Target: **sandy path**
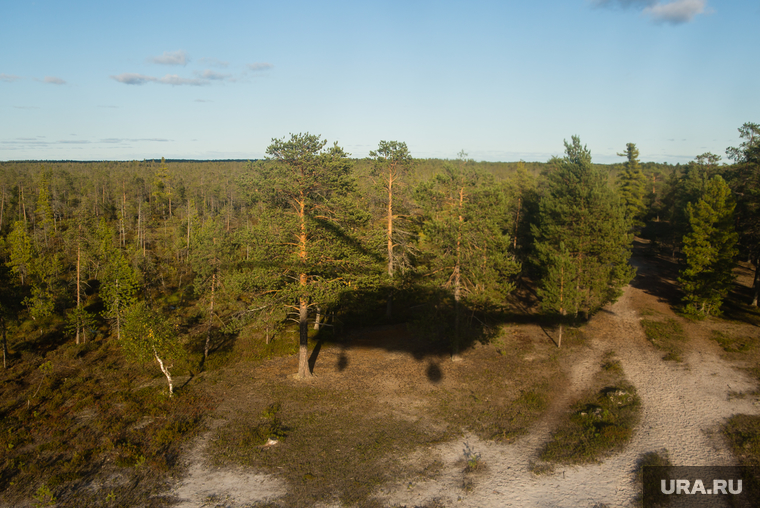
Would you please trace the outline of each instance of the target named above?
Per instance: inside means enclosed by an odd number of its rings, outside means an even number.
[[[462,442],[448,443],[435,450],[447,466],[444,475],[436,481],[385,489],[377,496],[390,504],[418,506],[436,499],[445,506],[481,507],[576,507],[601,505],[624,506],[631,504],[639,492],[634,480],[637,462],[643,453],[667,449],[674,465],[730,465],[733,459],[719,433],[719,426],[730,416],[737,413],[759,413],[753,398],[728,400],[728,392],[754,389],[754,383],[719,357],[714,348],[704,348],[687,356],[685,366],[662,361],[661,354],[649,345],[638,322],[639,318],[632,304],[633,297],[655,299],[630,286],[621,298],[596,316],[589,325],[588,334],[591,338],[591,354],[573,369],[571,393],[575,393],[593,374],[602,352],[612,350],[620,360],[630,382],[635,385],[642,400],[642,418],[632,441],[625,451],[598,464],[582,466],[558,466],[552,474],[536,476],[528,468],[551,433],[545,422],[552,418],[542,419],[530,433],[515,444],[506,445],[482,441],[468,435]],[[481,455],[488,469],[472,476],[470,489],[462,488],[467,480],[462,463],[464,442]]]

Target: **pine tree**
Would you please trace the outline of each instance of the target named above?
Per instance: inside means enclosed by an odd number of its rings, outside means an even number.
[[[561,347],[563,332],[564,320],[568,310],[578,308],[578,299],[581,295],[572,285],[577,278],[577,265],[562,241],[558,249],[554,252],[552,262],[547,268],[539,293],[542,299],[541,306],[545,313],[555,313],[559,316],[560,324],[557,346]]]
[[[387,273],[392,283],[398,262],[394,250],[397,245],[399,233],[394,231],[394,222],[397,218],[398,206],[394,209],[394,193],[398,202],[398,195],[404,183],[403,179],[414,163],[406,143],[394,141],[380,141],[377,151],[371,151],[369,155],[375,159],[373,176],[379,176],[382,182],[383,189],[387,195],[386,208],[386,223]],[[391,288],[387,303],[386,318],[391,318],[393,293]]]
[[[642,220],[646,210],[645,202],[644,198],[646,193],[647,182],[639,164],[639,151],[634,143],[626,143],[626,153],[620,153],[617,155],[627,158],[623,170],[618,177],[618,191],[626,208],[626,215],[629,221],[635,226],[640,227],[644,225]]]
[[[503,189],[498,186],[484,173],[475,169],[472,161],[463,159],[467,155],[461,152],[458,163],[444,165],[443,171],[417,189],[417,199],[423,208],[422,224],[419,244],[422,258],[433,282],[449,291],[453,301],[454,321],[453,331],[448,330],[452,351],[452,359],[457,360],[461,344],[462,327],[461,318],[463,306],[467,303],[483,306],[501,303],[514,286],[510,279],[521,269],[510,252],[511,240],[506,226],[510,215]]]
[[[572,144],[565,142],[566,155],[563,159],[555,158],[550,161],[551,169],[548,173],[539,205],[538,223],[533,226],[537,263],[544,273],[540,285],[542,295],[556,294],[558,280],[562,283],[567,300],[571,305],[564,309],[577,315],[581,313],[588,317],[615,296],[621,288],[633,278],[634,270],[628,264],[632,240],[630,225],[625,216],[625,209],[607,183],[607,175],[592,165],[590,153],[577,136],[572,136]],[[564,264],[568,255],[573,262],[570,281],[548,276]]]
[[[754,123],[746,122],[739,130],[740,137],[744,140],[738,148],[729,147],[726,151],[730,158],[736,162],[732,172],[732,177],[729,183],[738,199],[736,214],[737,231],[739,232],[741,250],[755,266],[754,278],[751,305],[757,307],[760,299],[760,125]]]
[[[264,201],[270,206],[290,212],[291,233],[295,242],[291,242],[293,249],[289,265],[295,272],[296,283],[288,286],[284,293],[292,292],[297,304],[299,328],[299,378],[311,377],[308,361],[308,320],[309,308],[319,305],[320,300],[332,298],[341,284],[326,267],[340,263],[340,259],[328,255],[327,251],[321,250],[314,243],[320,236],[324,237],[329,230],[342,231],[335,219],[335,204],[340,198],[355,187],[351,173],[352,164],[348,156],[337,144],[325,149],[326,142],[319,135],[303,134],[291,134],[290,139],[273,139],[267,150],[270,159],[255,166],[256,171],[250,176],[249,187],[253,189],[254,199]]]
[[[690,232],[684,237],[684,252],[686,256],[686,265],[681,271],[679,281],[685,294],[684,300],[687,312],[698,316],[719,315],[722,301],[728,293],[733,282],[734,257],[737,253],[736,244],[739,236],[734,232],[733,215],[735,205],[729,188],[721,176],[716,175],[707,184],[701,197],[696,203],[687,205],[687,213],[689,217]]]

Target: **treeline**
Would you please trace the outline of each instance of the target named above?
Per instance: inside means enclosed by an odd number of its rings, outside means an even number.
[[[8,334],[14,335],[24,321],[70,335],[72,341],[87,341],[104,326],[136,358],[157,362],[171,387],[171,359],[182,354],[182,340],[201,343],[206,358],[220,334],[236,334],[244,327],[255,326],[267,342],[282,332],[290,320],[298,323],[300,351],[299,375],[309,376],[307,349],[308,328],[336,327],[343,322],[369,323],[395,319],[416,319],[421,333],[449,342],[454,358],[472,332],[501,310],[521,279],[537,283],[544,311],[556,314],[560,325],[570,317],[588,317],[613,297],[635,275],[628,264],[633,235],[643,228],[657,248],[683,259],[682,284],[689,313],[716,314],[732,280],[731,270],[738,254],[758,263],[758,125],[746,124],[739,130],[744,143],[729,151],[733,165],[721,165],[718,157],[707,153],[687,165],[639,163],[636,145],[627,145],[621,165],[593,165],[589,150],[573,136],[564,156],[545,163],[475,163],[462,152],[456,160],[417,160],[403,142],[382,141],[368,159],[353,160],[341,147],[306,133],[273,140],[263,161],[194,162],[0,163],[1,307],[4,359]],[[178,307],[189,311],[174,319]]]

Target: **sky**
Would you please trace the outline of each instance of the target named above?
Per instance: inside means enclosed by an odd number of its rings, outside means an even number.
[[[564,153],[563,141],[577,134],[599,164],[618,162],[627,142],[636,143],[642,161],[685,163],[708,151],[725,157],[725,148],[740,145],[737,128],[746,122],[760,122],[760,2],[756,0],[693,0],[375,1],[369,2],[267,1],[14,1],[0,3],[0,161],[27,160],[262,159],[271,141],[306,131],[338,144],[354,157],[363,158],[383,140],[405,141],[414,157],[455,158],[462,149],[476,161],[544,161]]]

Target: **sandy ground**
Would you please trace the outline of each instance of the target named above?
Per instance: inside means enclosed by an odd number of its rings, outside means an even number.
[[[682,364],[662,361],[661,352],[654,349],[645,338],[637,310],[646,308],[671,313],[669,307],[655,296],[630,285],[618,301],[597,314],[588,326],[589,350],[571,369],[571,385],[565,394],[526,435],[509,444],[484,441],[472,435],[423,451],[427,461],[436,457],[445,465],[437,479],[418,482],[404,480],[382,487],[374,496],[388,506],[421,506],[435,502],[439,506],[476,507],[563,507],[630,506],[641,491],[635,480],[637,464],[644,453],[666,450],[673,465],[729,465],[735,463],[718,429],[727,418],[736,413],[757,414],[760,408],[755,397],[730,398],[728,394],[755,389],[755,383],[723,359],[717,346],[703,337],[690,337],[690,350]],[[538,454],[550,437],[554,421],[563,414],[598,369],[602,355],[612,350],[620,361],[628,379],[637,389],[642,401],[642,416],[632,441],[623,452],[608,458],[601,463],[582,466],[556,466],[553,472],[537,475],[531,472],[531,464],[538,462]],[[263,501],[275,501],[288,488],[281,480],[255,471],[239,469],[211,469],[204,465],[203,452],[208,439],[208,435],[198,441],[187,457],[189,474],[171,491],[183,507],[221,506],[230,507],[244,506]],[[464,473],[465,447],[479,454],[485,467],[474,473]]]

